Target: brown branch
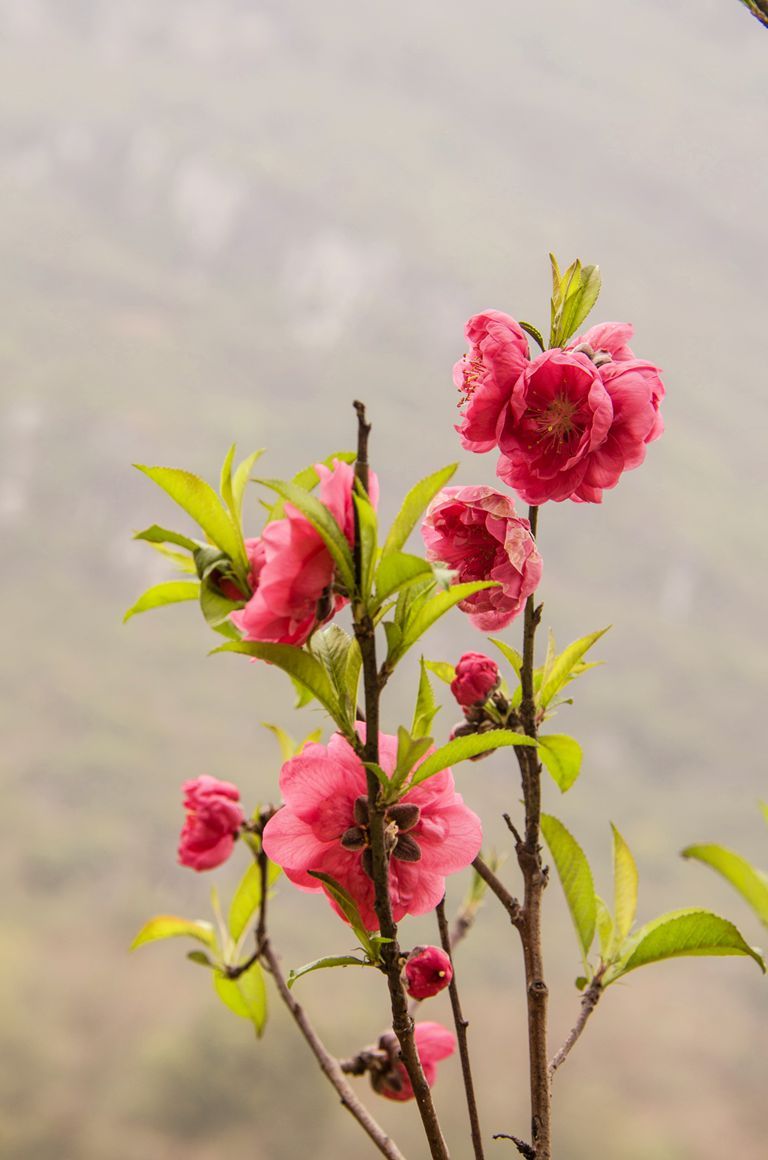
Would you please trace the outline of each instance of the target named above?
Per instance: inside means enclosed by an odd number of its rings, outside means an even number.
[[[504,1139],[512,1141],[516,1146],[519,1153],[528,1160],[537,1160],[537,1151],[529,1144],[518,1137],[508,1134],[502,1133],[498,1133],[493,1136],[494,1140]]]
[[[399,1043],[403,1062],[411,1084],[433,1160],[449,1160],[449,1155],[415,1043],[414,1027],[401,977],[401,955],[389,892],[389,854],[385,838],[385,809],[377,776],[366,768],[374,904],[381,936],[388,941],[381,945],[382,964],[387,977],[392,1017],[392,1029]],[[364,762],[379,764],[379,703],[383,684],[379,676],[376,655],[375,629],[370,614],[360,599],[362,564],[359,524],[355,511],[355,591],[352,604],[354,631],[361,652],[365,703],[366,739],[360,755]],[[358,457],[354,471],[364,487],[368,476],[368,439],[370,430],[363,403],[354,403],[358,421]]]
[[[518,900],[509,892],[478,854],[472,863],[473,867],[489,888],[502,904],[506,910],[513,925],[519,927],[522,921],[522,909]]]
[[[310,1023],[304,1011],[288,987],[268,938],[265,938],[260,949],[261,958],[274,979],[280,996],[287,1007],[323,1071],[339,1095],[341,1103],[357,1121],[381,1153],[390,1160],[406,1160],[402,1152],[357,1097],[346,1079],[338,1062],[327,1050]]]
[[[537,1160],[551,1160],[551,1102],[547,1055],[547,1016],[548,990],[544,976],[541,928],[541,900],[546,881],[539,843],[541,804],[541,767],[535,747],[520,747],[515,751],[521,772],[525,811],[524,839],[516,840],[518,860],[524,881],[522,921],[518,927],[522,940],[527,992],[532,1142]],[[533,739],[537,737],[536,709],[533,683],[535,636],[541,613],[541,606],[536,607],[533,594],[527,598],[524,617],[520,718],[525,734]],[[538,509],[533,506],[528,509],[531,533],[536,537]]]
[[[551,1061],[548,1068],[550,1079],[566,1059],[575,1044],[581,1035],[589,1018],[597,1005],[603,992],[602,979],[605,968],[601,968],[595,975],[592,981],[582,996],[580,1013],[577,1021],[563,1044]]]
[[[464,1018],[459,997],[456,976],[454,969],[449,986],[449,994],[457,1038],[473,1148],[475,1160],[484,1160],[484,1155],[477,1103],[474,1088],[467,1038],[468,1021]],[[451,939],[445,912],[445,901],[443,897],[436,909],[438,926],[442,948],[453,962],[451,955]]]

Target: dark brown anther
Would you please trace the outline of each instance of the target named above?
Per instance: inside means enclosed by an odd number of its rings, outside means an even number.
[[[356,798],[354,804],[353,813],[354,819],[358,826],[364,826],[368,825],[369,819],[369,809],[367,795],[361,795]]]
[[[414,863],[421,860],[421,850],[415,839],[408,834],[400,834],[394,847],[393,852],[393,857],[400,861],[410,863]]]
[[[358,826],[354,826],[347,829],[342,835],[340,841],[343,848],[349,851],[355,852],[363,850],[366,846],[367,842],[366,834],[362,827]]]
[[[395,822],[400,832],[402,833],[411,829],[418,823],[421,811],[417,804],[401,802],[391,806],[387,809],[386,814],[387,819]]]

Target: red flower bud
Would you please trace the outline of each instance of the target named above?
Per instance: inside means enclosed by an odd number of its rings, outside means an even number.
[[[456,666],[456,675],[451,685],[451,691],[459,704],[465,707],[484,703],[492,692],[499,686],[500,679],[498,666],[494,660],[480,653],[471,652],[463,655]]]
[[[411,997],[417,1000],[423,1000],[438,993],[450,984],[453,974],[450,958],[443,949],[433,946],[418,946],[411,951],[405,966],[406,990]]]
[[[211,869],[225,862],[232,852],[236,834],[245,816],[239,801],[239,790],[233,784],[205,775],[184,783],[184,805],[187,811],[187,817],[180,836],[178,858],[180,863],[198,871]]]

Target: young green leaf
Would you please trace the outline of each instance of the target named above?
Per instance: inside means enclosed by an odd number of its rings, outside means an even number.
[[[328,874],[318,871],[309,870],[308,874],[322,882],[326,890],[337,903],[344,914],[370,960],[374,962],[378,962],[378,953],[363,922],[356,902],[341,884]]]
[[[587,651],[609,630],[606,628],[590,634],[570,644],[554,661],[546,679],[542,683],[538,692],[537,705],[545,709],[559,691],[572,677],[573,671]]]
[[[533,324],[521,320],[519,323],[520,327],[536,341],[542,352],[545,350],[545,346],[542,334]]]
[[[148,542],[154,544],[174,544],[191,552],[202,546],[202,542],[154,524],[148,528],[134,534],[134,539]]]
[[[699,844],[686,847],[681,853],[683,858],[691,858],[710,866],[729,882],[752,908],[763,923],[768,927],[768,876],[739,855],[719,845],[707,844]]]
[[[430,733],[432,723],[440,708],[435,699],[433,690],[427,674],[427,664],[422,656],[420,662],[420,675],[417,698],[411,730],[411,734],[414,738],[425,737]]]
[[[228,918],[228,928],[233,940],[237,942],[258,909],[262,899],[261,880],[261,869],[257,863],[253,862],[246,870],[233,896],[230,906]]]
[[[628,936],[635,919],[638,893],[638,872],[634,858],[627,844],[615,826],[611,823],[613,836],[614,878],[615,901],[614,906],[614,920],[615,924],[614,947],[616,951],[620,950]]]
[[[232,630],[228,634],[234,639],[240,640],[239,634],[229,618],[232,611],[242,607],[243,602],[233,601],[223,595],[208,579],[200,583],[200,604],[203,615],[210,627],[217,629],[225,625]]]
[[[592,264],[579,269],[578,280],[574,279],[563,304],[558,324],[555,345],[562,346],[574,335],[594,307],[601,289],[601,278],[599,267]]]
[[[407,494],[400,510],[394,521],[384,544],[382,554],[384,558],[402,548],[419,519],[432,499],[448,482],[454,474],[458,466],[457,462],[443,468],[418,482]]]
[[[454,585],[449,590],[415,600],[410,607],[403,628],[403,636],[396,655],[388,657],[389,662],[399,661],[408,649],[443,615],[463,600],[483,589],[496,586],[495,582],[484,581]]]
[[[216,971],[213,976],[214,987],[219,997],[226,1006],[237,1015],[253,1022],[257,1035],[261,1037],[266,1021],[266,990],[262,968],[256,961],[251,967],[236,978],[232,979],[220,971]]]
[[[437,676],[441,680],[449,685],[452,683],[456,675],[455,667],[446,662],[432,661],[428,660],[424,662],[426,668]]]
[[[352,593],[355,588],[353,559],[348,541],[328,508],[309,492],[293,483],[279,480],[260,479],[256,481],[272,490],[304,514],[322,538],[337,567],[340,579],[348,592]]]
[[[274,734],[278,744],[283,762],[285,762],[292,758],[297,751],[293,738],[280,726],[262,721],[263,726]]]
[[[519,652],[500,639],[488,637],[489,641],[497,647],[512,667],[519,680],[523,663],[523,657]]]
[[[601,897],[596,895],[596,925],[600,943],[601,960],[605,963],[610,962],[614,941],[614,926],[613,919],[607,906]]]
[[[376,512],[365,494],[354,492],[353,497],[359,530],[361,550],[361,590],[360,595],[363,601],[368,602],[371,593],[377,560],[377,519]]]
[[[768,803],[762,802],[762,800],[759,804],[765,820],[768,825]]]
[[[307,974],[317,970],[329,968],[353,966],[368,967],[373,965],[354,956],[337,956],[317,959],[295,970],[290,970],[286,982],[290,990],[297,980]]]
[[[355,658],[360,655],[357,641],[336,624],[333,624],[314,634],[309,644],[310,652],[321,662],[327,673],[336,694],[337,700],[347,719],[348,730],[352,730],[356,704],[357,678]]]
[[[535,746],[536,742],[527,736],[504,729],[496,729],[487,732],[458,737],[438,749],[432,754],[415,770],[409,786],[418,785],[440,771],[470,758],[492,750],[512,746]]]
[[[383,604],[388,598],[408,585],[412,584],[419,578],[432,575],[432,569],[429,562],[416,556],[393,550],[389,555],[383,557],[380,563],[375,577],[376,595],[376,601],[378,605]]]
[[[296,646],[263,642],[241,641],[230,641],[213,650],[211,654],[222,653],[237,653],[265,660],[283,670],[311,694],[341,726],[344,716],[336,694],[324,667],[316,657]]]
[[[231,515],[235,519],[236,525],[238,522],[235,515],[235,509],[232,482],[232,467],[234,456],[236,449],[236,444],[232,443],[228,451],[221,469],[220,482],[220,493]]]
[[[200,585],[198,581],[167,581],[154,586],[145,591],[133,605],[124,613],[123,624],[136,614],[167,605],[197,599],[200,592]]]
[[[233,517],[239,527],[242,517],[242,507],[245,490],[254,466],[263,453],[264,449],[259,449],[243,460],[236,469],[232,481],[232,511]]]
[[[727,920],[709,911],[692,908],[667,913],[643,926],[631,940],[621,960],[605,976],[604,985],[608,985],[636,968],[650,963],[683,956],[708,956],[741,955],[753,957],[765,974],[765,966],[760,952],[748,945],[736,927]]]
[[[209,539],[230,557],[243,572],[247,574],[248,566],[240,531],[235,525],[213,489],[201,478],[187,471],[163,467],[151,467],[138,464],[134,465],[157,484],[196,521]]]
[[[131,943],[130,949],[133,950],[149,942],[182,936],[191,937],[203,943],[212,950],[218,949],[213,926],[208,922],[200,920],[189,920],[178,916],[168,915],[158,915],[149,920],[141,929]]]
[[[592,873],[584,852],[565,826],[552,815],[541,814],[541,829],[552,855],[576,931],[585,965],[594,936],[597,916],[597,905]]]
[[[564,793],[573,785],[581,770],[582,751],[578,742],[569,735],[540,735],[538,739],[540,759],[560,789]]]
[[[396,800],[397,794],[407,779],[414,766],[425,754],[433,744],[433,738],[428,736],[413,736],[401,726],[397,731],[398,744],[395,769],[388,787],[387,786],[389,800]]]
[[[218,969],[216,963],[204,951],[194,950],[187,953],[186,957],[190,961],[207,968],[214,970]]]

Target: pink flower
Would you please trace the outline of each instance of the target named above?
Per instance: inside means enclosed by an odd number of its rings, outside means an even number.
[[[456,667],[456,675],[450,687],[455,698],[461,706],[466,707],[484,703],[488,697],[499,685],[500,679],[498,666],[494,660],[481,653],[472,652],[462,655]]]
[[[488,486],[450,487],[442,490],[431,503],[422,526],[422,533],[430,560],[439,561],[456,571],[459,582],[494,580],[501,585],[477,593],[460,603],[459,607],[468,614],[474,626],[484,631],[495,631],[510,623],[523,608],[527,596],[535,590],[541,577],[542,561],[531,534],[528,521],[517,516],[511,499]]]
[[[435,1022],[420,1022],[415,1025],[414,1036],[417,1053],[421,1062],[425,1077],[431,1088],[437,1079],[437,1063],[451,1055],[455,1051],[456,1041],[454,1035],[442,1025]],[[404,1064],[395,1058],[399,1048],[393,1032],[386,1032],[380,1039],[380,1046],[387,1050],[393,1061],[389,1070],[371,1074],[373,1088],[384,1097],[399,1101],[407,1101],[414,1097],[413,1089]]]
[[[461,423],[456,429],[465,448],[475,452],[487,452],[497,445],[496,428],[499,415],[509,399],[513,387],[529,359],[528,344],[525,333],[514,319],[502,312],[491,310],[474,316],[468,321],[465,332],[471,349],[454,365],[453,380],[462,395],[461,405],[466,404]]]
[[[181,832],[178,850],[178,859],[181,864],[199,871],[211,869],[225,862],[232,852],[236,834],[244,819],[244,813],[239,803],[240,795],[236,785],[204,775],[184,783],[184,806],[187,811],[187,817]]]
[[[411,997],[419,1001],[436,995],[450,984],[453,976],[453,970],[450,958],[443,949],[431,945],[415,947],[408,957],[404,970],[406,982],[406,990]]]
[[[243,609],[232,613],[231,618],[246,640],[267,641],[301,646],[316,628],[330,619],[347,602],[343,596],[331,592],[335,571],[335,564],[322,538],[307,518],[287,503],[284,517],[268,523],[260,539],[261,565],[254,577],[254,593]],[[320,478],[319,499],[328,509],[352,546],[354,542],[354,507],[352,497],[354,471],[351,465],[334,460],[333,470],[322,464],[315,465]],[[371,500],[375,503],[378,492],[376,477],[371,472]]]
[[[615,487],[623,471],[636,467],[644,460],[646,444],[661,435],[664,426],[658,409],[665,392],[657,366],[636,358],[628,344],[633,327],[622,323],[605,323],[591,328],[564,349],[548,350],[532,361],[521,374],[497,423],[498,444],[502,453],[497,469],[499,477],[516,490],[527,503],[537,505],[550,500],[601,501],[603,489]]]
[[[369,840],[366,771],[349,743],[339,734],[333,735],[327,747],[312,742],[281,767],[280,786],[285,804],[267,824],[263,834],[264,850],[299,888],[316,893],[324,888],[308,871],[325,872],[342,885],[354,899],[367,929],[376,930],[380,926],[375,912]],[[467,867],[479,852],[482,836],[480,820],[456,793],[451,772],[448,768],[405,792],[399,802],[387,808],[386,823],[394,845],[389,865],[389,890],[395,922],[408,914],[422,914],[434,908],[443,896],[446,875]],[[380,765],[391,775],[396,765],[397,738],[380,734]]]
[[[499,446],[502,453],[497,469],[498,476],[516,490],[528,504],[538,505],[548,500],[562,500],[572,497],[584,478],[591,453],[605,441],[613,419],[613,404],[596,367],[587,355],[558,349],[551,349],[541,354],[528,365],[515,386],[509,403],[499,421]]]

